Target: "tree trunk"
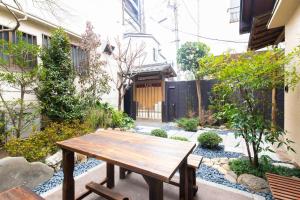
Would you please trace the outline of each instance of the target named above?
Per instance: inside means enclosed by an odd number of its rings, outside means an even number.
[[[260,167],[259,166],[259,162],[258,153],[256,148],[256,144],[254,142],[252,143],[253,149],[253,160],[252,165],[256,168]]]
[[[21,94],[20,107],[20,109],[18,117],[18,126],[16,130],[16,135],[18,139],[21,135],[23,123],[24,113],[24,101],[25,91],[25,87],[23,86],[21,86],[21,92],[20,90]]]
[[[121,89],[118,89],[118,111],[121,111],[122,109],[122,94]]]
[[[197,79],[196,82],[197,97],[198,99],[198,111],[199,121],[201,122],[203,116],[201,115],[203,114],[202,109],[202,99],[201,88],[201,84],[200,79]]]
[[[276,131],[274,130],[276,130],[277,114],[277,108],[276,93],[277,92],[275,87],[274,89],[273,87],[272,92],[272,107],[271,116],[272,124],[271,123],[272,130]]]

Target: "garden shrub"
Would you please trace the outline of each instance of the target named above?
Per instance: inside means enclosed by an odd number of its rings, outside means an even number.
[[[112,127],[115,128],[129,129],[134,127],[134,120],[131,118],[125,113],[121,111],[113,110],[112,115]]]
[[[212,149],[218,147],[219,143],[223,142],[222,141],[222,139],[216,132],[212,131],[207,131],[209,132],[205,132],[198,136],[198,141],[202,147],[208,148]]]
[[[197,128],[199,124],[199,120],[196,118],[182,118],[178,120],[177,121],[178,126],[182,128],[186,131],[190,131],[195,132],[197,131]]]
[[[155,129],[151,131],[151,135],[154,136],[158,137],[167,138],[168,136],[165,130],[161,129]]]
[[[69,123],[51,123],[42,131],[32,133],[28,138],[13,138],[8,141],[5,146],[6,151],[12,156],[21,156],[26,158],[29,162],[36,161],[42,161],[49,155],[55,153],[58,149],[56,142],[83,135],[88,133],[92,131],[87,124],[74,121]]]
[[[185,137],[179,136],[171,136],[170,139],[178,140],[183,141],[187,141],[189,140]]]
[[[285,176],[293,176],[300,177],[300,169],[295,169],[297,168],[292,169],[287,167],[280,166],[276,166],[272,165],[271,161],[263,158],[262,157],[259,161],[259,168],[255,167],[251,164],[249,160],[245,159],[239,159],[233,160],[229,162],[230,169],[235,172],[238,176],[245,173],[254,175],[259,177],[266,178],[265,175],[267,173],[271,173],[280,175]]]

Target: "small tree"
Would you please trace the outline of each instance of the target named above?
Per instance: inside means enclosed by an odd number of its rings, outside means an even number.
[[[53,32],[51,36],[50,47],[43,49],[41,58],[43,63],[43,73],[40,77],[38,85],[37,95],[41,103],[41,110],[43,115],[54,121],[71,120],[80,118],[82,114],[81,107],[79,99],[76,95],[74,80],[75,78],[75,74],[74,69],[71,63],[71,46],[68,38],[66,34],[63,29],[58,29]]]
[[[18,138],[21,136],[22,132],[26,130],[32,123],[36,116],[37,112],[37,108],[35,103],[31,101],[26,101],[26,94],[30,94],[33,93],[33,89],[38,76],[38,72],[37,57],[40,50],[38,46],[28,43],[22,39],[22,34],[18,32],[16,42],[10,42],[3,40],[0,41],[0,51],[3,56],[0,59],[0,75],[1,89],[0,93],[1,105],[5,112],[9,120],[6,121],[10,124],[6,127],[11,127],[9,131]],[[5,91],[4,91],[7,86],[17,90],[16,96],[11,98],[12,94],[9,98],[4,95]]]
[[[187,42],[181,46],[177,53],[177,63],[180,64],[181,68],[185,71],[190,71],[194,73],[196,77],[196,85],[198,101],[198,111],[199,117],[200,119],[204,117],[205,116],[202,116],[203,111],[202,110],[202,103],[201,98],[202,100],[201,88],[201,84],[200,80],[204,77],[198,76],[197,77],[197,72],[199,67],[198,63],[199,59],[207,55],[210,49],[209,48],[206,44],[199,42]]]
[[[81,65],[85,66],[84,70],[79,72],[79,82],[81,85],[81,93],[84,99],[85,99],[92,103],[96,103],[94,102],[101,99],[102,94],[109,92],[110,88],[108,84],[110,78],[107,73],[103,68],[104,63],[101,60],[101,54],[97,50],[101,44],[100,40],[100,36],[93,31],[94,28],[90,22],[86,22],[86,31],[82,36],[81,47],[86,54],[87,58]]]
[[[259,163],[258,154],[264,150],[273,151],[270,146],[275,144],[279,147],[285,145],[288,150],[293,150],[290,145],[293,142],[284,137],[285,131],[278,129],[276,130],[272,128],[272,124],[265,112],[271,107],[271,103],[267,99],[267,93],[274,88],[283,88],[284,84],[293,88],[298,81],[299,77],[295,69],[288,71],[284,71],[284,64],[290,63],[291,55],[285,56],[281,49],[274,49],[263,52],[248,52],[240,55],[230,56],[229,54],[216,57],[211,55],[201,59],[199,63],[200,67],[198,72],[200,76],[210,76],[218,79],[218,83],[214,87],[214,91],[215,95],[213,101],[219,118],[226,120],[235,131],[236,136],[244,139],[247,148],[249,160],[253,166],[258,167]]]
[[[117,64],[117,79],[113,81],[115,85],[118,92],[118,110],[120,111],[122,108],[122,104],[126,90],[126,86],[128,87],[133,76],[132,70],[136,67],[137,67],[142,64],[136,62],[144,56],[144,52],[145,46],[143,43],[139,45],[133,47],[131,43],[131,38],[129,41],[126,47],[124,49],[124,47],[119,39],[117,37],[116,42],[116,53],[113,54],[113,57]]]

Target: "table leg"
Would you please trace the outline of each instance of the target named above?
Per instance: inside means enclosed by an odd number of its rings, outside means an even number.
[[[163,182],[159,180],[153,178],[145,175],[143,175],[144,178],[148,185],[149,189],[149,200],[163,200]]]
[[[63,153],[63,161],[62,161],[64,177],[63,182],[63,200],[74,200],[75,198],[74,178],[73,176],[74,166],[74,152],[64,149],[62,149]]]
[[[191,190],[189,186],[192,182],[189,182],[189,176],[187,163],[187,159],[185,159],[181,165],[179,169],[180,175],[180,200],[191,200],[193,199]]]
[[[109,188],[113,188],[115,186],[114,175],[114,165],[109,163],[106,163],[107,175],[107,187]]]
[[[119,170],[120,174],[120,179],[125,179],[126,175],[126,169],[121,167],[120,168],[120,172]]]

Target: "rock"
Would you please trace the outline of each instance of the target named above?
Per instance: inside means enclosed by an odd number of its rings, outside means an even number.
[[[230,171],[230,166],[228,164],[224,164],[223,166],[222,164],[222,168],[228,171]]]
[[[292,164],[286,163],[271,163],[275,166],[280,166],[290,168],[292,169],[296,167]]]
[[[219,129],[226,129],[226,126],[225,125],[221,125],[220,127],[219,125]]]
[[[82,163],[87,161],[87,156],[79,153],[75,153],[76,164],[77,163]]]
[[[246,186],[251,190],[257,192],[269,192],[268,184],[267,181],[259,177],[253,176],[255,175],[247,174],[243,174],[239,176],[237,180],[238,183]]]
[[[46,164],[51,167],[56,171],[58,171],[60,169],[62,160],[62,152],[60,149],[59,151],[52,155],[46,158],[45,163]]]
[[[237,182],[237,176],[233,171],[229,171],[225,174],[224,178],[230,182],[236,184]]]
[[[218,165],[217,170],[222,174],[227,174],[227,169],[226,171],[223,167],[219,166]]]
[[[290,177],[296,180],[300,181],[300,178],[295,176]]]
[[[220,164],[227,164],[228,162],[228,158],[220,158],[219,161]]]
[[[121,129],[119,128],[114,128],[115,131],[121,131]]]
[[[10,188],[15,187],[20,185],[24,185],[29,188],[32,189],[38,185],[48,180],[53,176],[54,170],[50,167],[40,162],[35,162],[29,163],[25,158],[21,157],[7,157],[0,160],[0,192],[1,192]]]

